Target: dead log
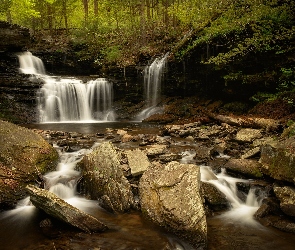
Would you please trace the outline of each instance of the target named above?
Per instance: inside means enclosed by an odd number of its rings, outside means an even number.
[[[268,131],[273,131],[277,129],[280,125],[280,121],[278,120],[262,118],[252,117],[238,117],[222,115],[211,113],[212,112],[207,112],[207,114],[211,119],[234,126],[249,128],[255,128],[260,129],[262,128],[267,130]]]
[[[54,194],[46,190],[36,187],[32,185],[28,185],[26,188],[30,196],[30,199],[34,206],[42,210],[46,213],[51,216],[67,223],[88,233],[95,232],[101,232],[106,230],[107,226],[102,223],[92,216],[87,214],[75,207],[69,204]]]

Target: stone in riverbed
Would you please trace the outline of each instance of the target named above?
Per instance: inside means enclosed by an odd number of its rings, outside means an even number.
[[[114,147],[111,142],[105,142],[89,154],[84,156],[83,160],[81,161],[79,165],[82,169],[83,181],[86,193],[93,199],[97,199],[101,201],[100,205],[109,211],[114,212],[119,212],[119,213],[127,211],[134,206],[134,199],[130,184],[124,175],[122,169],[122,156],[118,149]]]
[[[54,194],[46,190],[38,188],[32,185],[28,185],[26,188],[30,196],[30,199],[34,206],[42,210],[46,213],[51,216],[67,223],[88,233],[95,232],[101,232],[106,230],[107,226],[102,223],[92,216],[85,213],[69,204]]]
[[[261,165],[258,161],[247,159],[229,159],[227,163],[224,166],[227,170],[233,173],[238,173],[250,178],[259,178],[263,177],[263,175],[260,170],[262,166]]]
[[[284,140],[270,141],[264,145],[261,146],[261,154],[260,161],[262,165],[262,172],[267,175],[277,180],[285,181],[295,183],[295,141],[294,137]]]
[[[295,217],[295,189],[294,187],[286,186],[284,187],[275,187],[274,190],[276,196],[280,201],[280,206],[283,212],[288,215],[294,217]]]
[[[199,249],[206,248],[207,242],[207,229],[206,218],[203,204],[203,200],[200,193],[200,169],[198,166],[191,164],[181,164],[177,162],[171,162],[165,166],[157,165],[152,166],[145,172],[140,180],[139,188],[140,196],[140,203],[143,214],[154,222],[179,236],[188,240],[191,244]]]
[[[137,176],[142,174],[147,170],[150,165],[150,163],[146,154],[142,151],[138,149],[134,150],[127,150],[125,153],[127,157],[129,166],[130,167],[132,176]]]
[[[246,142],[251,142],[262,137],[261,130],[257,129],[244,128],[246,129],[241,129],[237,132],[236,139],[237,141]]]
[[[34,183],[39,180],[40,181],[41,175],[56,168],[58,157],[57,151],[39,135],[30,130],[5,121],[0,121],[0,198],[0,207],[9,208],[13,207],[17,201],[25,197],[26,195],[24,188],[28,183]]]

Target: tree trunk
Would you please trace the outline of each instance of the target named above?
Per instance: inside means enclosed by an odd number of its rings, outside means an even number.
[[[88,4],[89,0],[82,0],[84,9],[84,18],[85,24],[87,24],[88,18],[89,9],[89,5]]]
[[[146,25],[145,12],[145,0],[141,0],[140,15],[141,32],[141,44],[143,47],[146,43],[146,30],[145,23]]]
[[[68,34],[68,24],[67,9],[67,0],[63,0],[62,5],[63,3],[63,12],[64,20],[65,24],[66,34]]]
[[[53,23],[52,12],[52,8],[51,4],[48,3],[47,6],[47,16],[48,28],[50,32],[50,35],[53,35]]]
[[[94,15],[97,16],[98,14],[98,0],[94,0]]]

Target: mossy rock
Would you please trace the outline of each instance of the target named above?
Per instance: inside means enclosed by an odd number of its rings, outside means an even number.
[[[38,180],[39,176],[49,171],[54,170],[57,164],[58,154],[56,150],[39,135],[28,129],[0,120],[0,200],[0,208],[8,208],[14,205],[16,201],[22,198],[26,195],[24,187],[28,184],[36,182]]]
[[[285,181],[295,183],[295,137],[290,138],[285,140],[274,141],[261,147],[261,156],[260,161],[262,164],[262,171],[266,174],[277,180]]]

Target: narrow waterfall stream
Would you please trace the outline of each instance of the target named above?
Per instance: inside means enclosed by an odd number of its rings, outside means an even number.
[[[44,82],[37,94],[37,105],[39,116],[39,122],[80,122],[115,121],[115,113],[112,109],[113,101],[113,88],[112,84],[102,77],[95,80],[91,80],[84,84],[81,80],[74,78],[68,78],[56,76],[50,76],[46,75],[44,66],[42,60],[28,52],[26,52],[19,55],[20,68],[20,72],[26,74],[30,74]]]
[[[144,80],[145,100],[147,107],[138,114],[135,119],[137,121],[141,121],[154,114],[162,112],[162,108],[157,106],[161,96],[161,86],[164,74],[165,69],[167,64],[167,59],[169,54],[168,53],[161,57],[157,58],[153,61],[151,65],[145,67],[144,72]]]

